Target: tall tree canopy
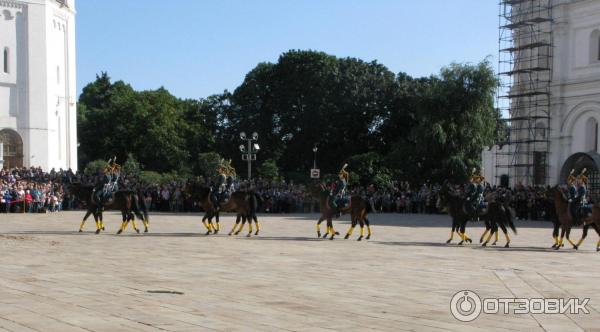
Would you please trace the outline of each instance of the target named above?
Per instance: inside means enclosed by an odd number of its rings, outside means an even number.
[[[312,147],[318,145],[318,164],[324,173],[336,172],[346,161],[356,165],[362,182],[381,182],[387,179],[418,181],[466,177],[469,169],[478,165],[481,150],[495,141],[498,116],[493,104],[496,79],[489,62],[484,61],[476,65],[454,64],[442,69],[439,75],[415,79],[404,73],[396,74],[377,62],[366,62],[353,58],[338,58],[321,52],[292,50],[281,55],[276,63],[260,63],[247,74],[242,84],[232,93],[226,92],[198,100],[180,100],[163,88],[153,91],[136,91],[122,81],[112,83],[105,72],[83,89],[78,110],[81,162],[111,157],[115,153],[122,161],[131,153],[146,169],[164,172],[172,170],[199,173],[205,172],[206,164],[200,156],[213,150],[233,162],[239,170],[244,169],[238,148],[240,132],[258,132],[260,147],[258,166],[267,161],[260,169],[288,178],[298,174],[307,174],[313,163]]]

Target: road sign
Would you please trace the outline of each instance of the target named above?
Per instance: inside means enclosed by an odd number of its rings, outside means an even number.
[[[314,179],[319,179],[320,177],[320,169],[311,169],[311,178]]]

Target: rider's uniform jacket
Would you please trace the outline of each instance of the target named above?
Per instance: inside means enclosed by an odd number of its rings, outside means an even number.
[[[222,173],[220,173],[217,178],[217,180],[215,186],[214,191],[219,192],[219,193],[224,191],[224,187],[226,180],[226,175]]]
[[[569,193],[569,201],[571,201],[571,202],[576,200],[578,196],[578,190],[574,183],[569,186],[568,195]]]
[[[587,186],[584,184],[582,184],[577,190],[577,197],[582,205],[587,203]]]

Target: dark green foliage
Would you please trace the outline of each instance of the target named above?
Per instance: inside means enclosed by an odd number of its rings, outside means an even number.
[[[396,75],[377,62],[366,62],[353,58],[339,58],[316,51],[290,51],[281,55],[277,63],[261,63],[248,73],[243,82],[232,94],[228,92],[199,100],[183,100],[176,98],[164,89],[138,92],[121,81],[112,83],[105,73],[83,89],[78,110],[81,163],[116,155],[121,162],[132,152],[144,170],[214,175],[215,164],[221,156],[232,161],[237,170],[245,174],[246,164],[241,160],[239,132],[259,133],[258,174],[267,178],[281,177],[306,182],[313,162],[312,146],[319,145],[318,165],[322,172],[336,174],[346,161],[350,164],[349,169],[360,184],[374,183],[379,186],[389,186],[394,179],[415,182],[440,181],[447,178],[464,179],[472,167],[479,166],[480,150],[498,140],[498,115],[493,104],[496,78],[488,60],[476,65],[454,64],[442,69],[439,75],[422,78],[413,78],[403,73]]]
[[[275,161],[271,159],[268,159],[263,162],[257,169],[259,175],[263,178],[269,180],[276,180],[279,176],[279,170],[277,165]]]
[[[85,166],[84,170],[84,174],[89,175],[93,175],[98,174],[100,170],[102,170],[108,166],[108,164],[107,160],[103,160],[99,159],[90,162]]]

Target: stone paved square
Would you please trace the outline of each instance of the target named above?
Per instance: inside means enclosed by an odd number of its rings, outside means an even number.
[[[56,214],[0,214],[0,330],[5,331],[326,331],[401,330],[454,331],[499,330],[555,331],[600,330],[600,254],[595,251],[597,236],[592,233],[581,250],[565,249],[557,252],[549,249],[552,243],[550,224],[542,222],[517,222],[518,235],[512,235],[512,248],[446,245],[450,223],[448,215],[371,215],[374,235],[370,241],[357,242],[358,228],[351,240],[337,239],[333,241],[316,239],[314,215],[261,215],[262,229],[259,237],[217,235],[204,237],[199,215],[152,214],[150,234],[135,234],[130,228],[120,236],[115,235],[120,217],[113,213],[107,215],[107,233],[93,234],[93,223],[88,222],[85,233],[76,233],[83,212],[64,212]],[[588,315],[482,315],[471,323],[458,322],[449,311],[452,295],[463,289],[475,291],[480,297],[590,298]],[[482,224],[471,224],[467,233],[477,241],[482,231]],[[226,234],[232,226],[233,215],[222,217],[222,232]],[[336,222],[336,229],[344,235],[348,226],[348,219]],[[573,237],[578,240],[582,229],[576,229]]]

